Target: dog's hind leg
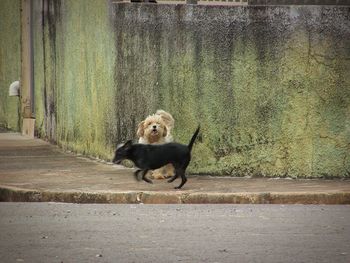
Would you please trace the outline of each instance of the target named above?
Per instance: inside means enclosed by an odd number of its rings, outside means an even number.
[[[174,168],[174,175],[166,182],[171,183],[174,181],[174,180],[178,178],[181,173],[181,167],[180,169],[178,164],[173,164]]]
[[[148,171],[149,170],[143,170],[142,176],[142,180],[146,181],[148,183],[153,184],[152,180],[150,180],[150,179],[146,177],[146,175]]]
[[[175,175],[170,178],[167,182],[170,183],[174,181],[176,178],[177,180],[178,174],[175,169]]]
[[[176,173],[178,174],[179,173],[181,177],[182,180],[179,186],[175,187],[175,189],[180,189],[187,181],[187,179],[185,175],[185,170],[181,169],[179,171],[178,169]]]

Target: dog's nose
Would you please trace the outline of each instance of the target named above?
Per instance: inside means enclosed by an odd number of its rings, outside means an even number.
[[[153,129],[156,129],[158,127],[155,125],[154,124]]]

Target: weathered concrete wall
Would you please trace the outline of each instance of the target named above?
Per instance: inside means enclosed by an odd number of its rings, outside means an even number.
[[[44,13],[40,2],[36,5],[35,56],[35,75],[37,130],[40,136],[48,138],[77,151],[110,159],[115,143],[135,136],[136,126],[144,117],[160,108],[171,112],[176,120],[174,133],[177,141],[187,143],[198,123],[202,124],[202,135],[195,148],[190,171],[227,175],[248,175],[308,177],[335,176],[350,177],[350,48],[349,7],[265,7],[261,6],[241,7],[133,4],[122,3],[109,6],[105,1],[73,1],[45,1]]]
[[[250,5],[348,5],[350,4],[348,0],[249,0],[248,3]]]
[[[34,26],[34,35],[35,57],[34,61],[35,73],[36,127],[39,136],[43,137],[79,152],[107,158],[110,154],[109,150],[111,143],[109,134],[113,131],[108,126],[113,123],[115,106],[114,101],[115,85],[113,81],[115,56],[114,49],[114,36],[109,27],[109,17],[108,13],[109,7],[106,1],[84,0],[46,1],[35,1],[34,12],[35,19]]]
[[[20,68],[21,64],[20,51],[20,29],[20,0],[1,0],[0,3],[0,126],[9,129],[16,131],[20,131],[19,97],[9,97],[9,87],[12,82],[20,79]]]
[[[349,50],[350,42],[349,8],[321,7],[232,7],[180,6],[116,5],[115,22],[117,57],[116,82],[121,92],[116,100],[125,100],[125,115],[130,119],[141,106],[149,113],[155,106],[168,109],[175,115],[177,136],[182,141],[186,141],[198,121],[202,124],[203,135],[202,144],[197,146],[193,168],[197,171],[239,175],[252,174],[284,176],[348,176],[350,167],[349,150],[350,128],[349,124],[350,102]],[[135,102],[123,97],[127,90]],[[124,128],[131,127],[133,123],[126,123]]]

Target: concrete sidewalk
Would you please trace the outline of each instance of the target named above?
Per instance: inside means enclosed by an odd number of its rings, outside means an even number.
[[[228,178],[204,176],[192,176],[181,190],[176,190],[172,188],[179,184],[178,180],[171,184],[163,180],[154,180],[154,185],[136,181],[133,176],[133,169],[125,168],[121,166],[89,159],[65,152],[53,145],[38,139],[29,139],[15,133],[0,133],[0,201],[41,201],[91,203],[232,203],[311,204],[350,204],[350,180],[305,180],[254,178]]]

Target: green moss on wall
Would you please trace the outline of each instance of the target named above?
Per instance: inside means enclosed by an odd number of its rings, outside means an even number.
[[[39,4],[36,8],[35,39],[35,83],[37,127],[38,134],[76,151],[109,159],[116,143],[135,137],[138,123],[159,108],[169,111],[176,120],[174,134],[176,141],[187,143],[197,125],[201,123],[201,135],[194,149],[190,172],[239,176],[348,177],[350,169],[349,154],[350,131],[349,50],[350,28],[347,9],[342,7],[225,7],[175,5],[115,4],[107,5],[108,1],[44,1],[48,6],[47,11],[43,13]]]
[[[85,154],[107,158],[110,154],[110,143],[108,139],[109,129],[108,120],[114,117],[112,101],[115,90],[113,81],[114,71],[114,36],[110,34],[107,1],[44,1],[46,12],[40,13],[41,7],[38,3],[36,7],[35,40],[35,48],[36,52],[35,63],[36,72],[35,76],[36,112],[36,122],[38,134],[58,143],[63,147]]]
[[[138,117],[140,108],[151,114],[156,108],[164,108],[170,111],[176,119],[175,136],[177,140],[186,143],[197,123],[202,125],[202,139],[194,150],[194,159],[190,168],[191,172],[241,176],[249,175],[264,176],[289,176],[293,177],[348,176],[349,164],[347,157],[349,137],[349,126],[344,118],[349,112],[349,95],[347,70],[350,65],[347,61],[348,53],[344,47],[350,43],[342,34],[349,35],[349,28],[346,19],[346,9],[313,7],[304,8],[276,7],[221,8],[205,7],[161,7],[118,5],[116,13],[117,56],[120,62],[116,64],[117,70],[124,73],[115,81],[120,86],[132,91],[130,101],[127,98],[125,115]],[[328,132],[339,126],[342,140],[340,148],[321,140],[320,129],[325,129],[325,121],[322,117],[332,121],[332,127],[326,128]],[[339,93],[343,103],[323,101],[317,93],[327,88]],[[333,109],[331,114],[319,111],[324,107],[329,111],[329,106]],[[133,121],[125,126],[136,129]],[[329,62],[342,65],[335,68]],[[332,18],[324,21],[327,16]]]
[[[9,86],[13,81],[20,80],[20,70],[21,65],[20,50],[20,0],[4,0],[0,2],[0,126],[15,131],[19,131],[21,126],[20,121],[20,108],[19,97],[9,97]]]

